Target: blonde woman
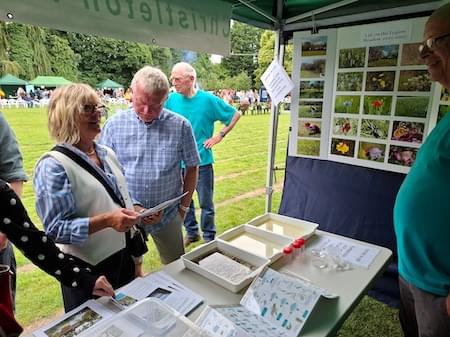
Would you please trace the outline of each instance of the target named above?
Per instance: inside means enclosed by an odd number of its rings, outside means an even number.
[[[137,275],[142,275],[141,260],[132,256],[129,244],[129,229],[138,222],[138,214],[133,208],[133,204],[129,195],[121,169],[113,151],[107,147],[96,144],[95,139],[100,131],[100,122],[104,107],[93,89],[86,84],[73,84],[56,89],[52,94],[48,109],[48,127],[50,135],[59,145],[59,151],[53,150],[44,155],[37,163],[33,182],[36,195],[36,204],[37,212],[45,228],[47,235],[57,242],[62,251],[73,255],[94,266],[93,272],[106,276],[115,289],[129,282]],[[91,292],[77,287],[62,285],[64,305],[67,312],[92,297]],[[80,160],[86,164],[86,169],[73,159],[73,155]],[[93,171],[100,178],[96,178],[89,170]]]

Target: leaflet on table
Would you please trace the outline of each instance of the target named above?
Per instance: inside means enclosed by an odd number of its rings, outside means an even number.
[[[146,210],[139,214],[140,219],[141,218],[157,213],[162,210],[168,207],[178,201],[190,192],[187,191],[182,194],[174,198],[165,201],[151,208],[146,209]]]
[[[280,337],[284,336],[295,337],[299,334],[304,324],[321,296],[321,292],[313,285],[296,278],[279,273],[269,268],[255,280],[244,295],[239,305],[231,306],[212,306],[207,308],[197,321],[197,325],[214,336],[253,337],[271,336]]]
[[[94,300],[89,300],[80,306],[72,310],[65,314],[59,319],[35,331],[34,334],[37,337],[44,337],[75,336],[85,332],[95,325],[113,316],[115,313],[98,302]]]
[[[319,251],[325,249],[338,252],[340,258],[354,266],[357,266],[365,268],[369,268],[372,263],[380,252],[379,248],[367,245],[360,244],[349,240],[333,237],[335,236],[323,235],[308,245],[308,250],[314,249]]]
[[[157,298],[164,302],[171,307],[179,312],[183,315],[186,315],[203,302],[203,298],[181,284],[165,273],[161,271],[149,275],[144,278],[137,278],[125,286],[119,289],[116,302],[121,302],[125,298],[126,306],[133,304],[133,300],[140,300],[149,297]]]

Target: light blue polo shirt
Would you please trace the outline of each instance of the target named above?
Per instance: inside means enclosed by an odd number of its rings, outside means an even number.
[[[213,153],[211,149],[207,149],[202,145],[205,141],[213,136],[215,122],[219,121],[228,126],[237,109],[226,103],[221,98],[199,89],[193,97],[188,98],[178,93],[171,93],[168,98],[165,105],[166,108],[181,115],[190,121],[193,129],[198,151],[200,156],[200,166],[211,164],[214,162]]]
[[[450,112],[435,127],[419,150],[416,160],[399,190],[394,209],[394,224],[396,236],[399,261],[399,273],[406,280],[422,290],[441,296],[447,296],[450,291],[450,145]]]

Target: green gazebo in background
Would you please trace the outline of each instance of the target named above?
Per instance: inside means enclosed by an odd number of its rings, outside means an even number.
[[[96,87],[98,89],[110,89],[123,88],[123,85],[120,84],[112,80],[108,79],[105,80],[97,84]]]
[[[27,83],[28,85],[27,81],[17,78],[17,77],[10,74],[7,74],[0,78],[0,86],[2,90],[3,90],[7,97],[10,95],[14,96],[18,88],[19,87],[23,87],[24,90]]]
[[[29,84],[39,87],[52,88],[54,88],[72,83],[72,82],[62,77],[56,76],[37,76],[36,78],[29,82]]]

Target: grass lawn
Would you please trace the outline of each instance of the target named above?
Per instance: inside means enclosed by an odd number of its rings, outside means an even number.
[[[265,199],[264,192],[268,145],[268,135],[270,120],[270,115],[247,115],[242,117],[234,130],[215,149],[215,200],[217,208],[217,224],[219,233],[244,222],[264,212]],[[63,306],[58,282],[41,271],[35,268],[16,249],[16,255],[19,266],[16,315],[23,326],[36,326],[38,322],[59,312]],[[23,154],[25,167],[31,181],[25,184],[23,201],[33,220],[38,226],[42,227],[35,212],[33,191],[31,182],[34,165],[41,155],[51,148],[53,143],[48,136],[46,124],[46,112],[42,109],[6,109],[4,115],[16,133]],[[395,310],[387,307],[375,300],[366,297],[346,322],[338,336],[401,336]],[[290,115],[281,113],[277,146],[276,165],[283,168],[287,143]],[[160,268],[159,256],[150,240],[149,251],[145,257],[145,271],[149,272]],[[277,212],[282,193],[274,193],[273,204],[273,211]],[[283,174],[277,171],[277,182],[283,182]],[[243,195],[247,197],[235,198]]]

